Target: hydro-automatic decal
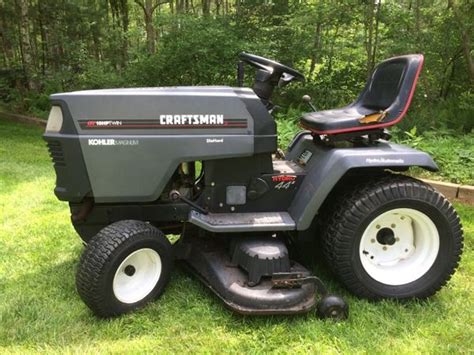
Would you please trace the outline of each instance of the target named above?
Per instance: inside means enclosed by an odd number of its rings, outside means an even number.
[[[175,128],[218,128],[222,127],[229,128],[247,128],[247,119],[225,119],[223,114],[181,114],[179,115],[160,115],[155,119],[125,119],[103,120],[96,120],[92,119],[84,120],[79,120],[80,127],[85,130],[90,129],[143,129],[156,128],[160,129]]]
[[[404,159],[400,158],[390,159],[392,158],[366,158],[366,163],[373,164],[394,164],[392,163],[398,164],[402,164],[404,163]]]

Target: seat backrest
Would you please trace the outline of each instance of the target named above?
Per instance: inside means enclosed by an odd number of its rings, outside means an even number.
[[[387,111],[387,115],[382,122],[394,124],[399,121],[404,115],[410,104],[416,85],[417,80],[424,60],[423,55],[417,54],[391,58],[381,63],[375,68],[364,89],[354,105],[377,111]]]

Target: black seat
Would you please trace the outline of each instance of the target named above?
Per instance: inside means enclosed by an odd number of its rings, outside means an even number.
[[[375,68],[364,89],[355,102],[343,108],[307,113],[301,118],[301,125],[314,133],[328,135],[384,128],[395,124],[403,118],[410,104],[422,66],[424,59],[423,55],[417,54],[391,58],[381,63]]]

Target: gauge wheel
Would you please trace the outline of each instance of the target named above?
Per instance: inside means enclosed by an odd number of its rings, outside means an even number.
[[[428,185],[416,179],[399,175],[391,175],[362,185],[345,195],[330,217],[322,235],[323,253],[327,263],[337,276],[350,291],[359,296],[371,299],[384,298],[404,299],[409,298],[425,298],[434,294],[448,281],[458,265],[462,251],[463,243],[462,227],[457,213],[445,197]]]
[[[320,300],[317,305],[317,314],[320,319],[330,319],[334,321],[339,321],[346,320],[349,315],[349,308],[347,304],[341,297],[334,295],[325,295]]]
[[[163,233],[155,227],[145,222],[132,220],[124,220],[112,224],[104,228],[89,241],[81,257],[76,277],[76,284],[79,295],[85,303],[97,316],[104,317],[117,316],[138,309],[161,295],[169,280],[172,267],[172,248],[170,243]]]

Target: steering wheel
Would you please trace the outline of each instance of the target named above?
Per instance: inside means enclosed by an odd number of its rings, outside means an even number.
[[[259,56],[252,54],[242,52],[238,55],[240,59],[250,65],[259,69],[262,69],[270,73],[272,77],[278,79],[283,76],[283,79],[288,82],[293,80],[304,81],[305,79],[304,75],[298,71],[292,68],[278,62]],[[288,78],[287,76],[291,76]]]

